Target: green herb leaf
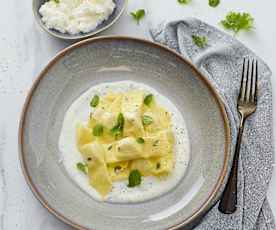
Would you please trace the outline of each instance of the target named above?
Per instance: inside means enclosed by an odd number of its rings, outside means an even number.
[[[217,7],[220,3],[220,0],[209,0],[209,6],[213,7]]]
[[[117,118],[117,122],[120,127],[123,127],[124,125],[124,117],[122,113],[119,113],[118,117]]]
[[[196,45],[201,48],[204,48],[207,44],[207,38],[203,36],[201,37],[196,35],[192,35],[192,39],[195,45]]]
[[[91,107],[97,107],[98,103],[99,105],[100,97],[98,95],[94,95],[94,96],[91,101],[90,104]]]
[[[80,162],[79,161],[76,165],[77,169],[84,173],[85,174],[87,174],[87,169],[88,171],[87,166],[88,168],[87,164],[84,164]]]
[[[113,146],[111,144],[108,148],[108,152],[109,151],[111,150]]]
[[[155,140],[153,144],[154,147],[158,146],[159,140]]]
[[[140,9],[135,12],[132,12],[130,13],[133,18],[137,23],[138,24],[139,24],[141,19],[145,16],[145,10],[144,9]]]
[[[141,177],[141,173],[137,170],[132,170],[129,175],[129,176],[128,180],[129,179],[128,187],[134,187],[140,185],[141,183],[142,178]]]
[[[103,125],[100,124],[96,124],[93,129],[93,135],[96,136],[101,136],[103,133]]]
[[[153,96],[154,95],[151,94],[147,95],[144,99],[144,104],[148,106],[152,103],[153,99]]]
[[[57,4],[59,4],[61,2],[58,0],[52,0]]]
[[[142,144],[146,141],[141,137],[140,137],[136,139],[137,143]]]
[[[117,118],[117,123],[110,131],[113,136],[115,136],[116,140],[118,137],[123,135],[124,121],[124,117],[122,113],[120,113]]]
[[[147,115],[144,115],[142,118],[142,123],[145,125],[149,125],[153,122],[153,118]]]
[[[156,169],[160,169],[161,165],[159,161],[156,165]]]
[[[226,16],[224,20],[221,21],[221,23],[224,27],[226,29],[234,31],[235,35],[236,34],[241,30],[245,30],[248,31],[252,29],[253,27],[254,22],[254,18],[248,13],[229,12]]]
[[[179,2],[177,3],[183,4],[187,4],[191,2],[191,0],[176,0]]]

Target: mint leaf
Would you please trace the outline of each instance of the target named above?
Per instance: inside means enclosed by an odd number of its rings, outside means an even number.
[[[220,3],[220,0],[209,0],[209,6],[213,7],[217,7]]]
[[[141,19],[144,18],[145,14],[145,10],[144,9],[140,9],[135,12],[131,12],[130,14],[137,23],[138,24],[139,24]]]
[[[88,171],[87,166],[88,168],[87,164],[84,164],[80,162],[79,161],[76,165],[77,169],[85,174],[87,174],[87,169]]]
[[[147,115],[144,115],[142,118],[142,123],[145,125],[149,125],[153,122],[153,118]]]
[[[152,103],[153,99],[153,96],[154,95],[151,94],[147,95],[144,99],[144,104],[148,106]]]
[[[177,3],[183,4],[187,4],[191,2],[191,0],[176,0],[179,2]]]
[[[117,123],[110,131],[113,136],[115,136],[116,140],[119,136],[121,136],[123,135],[124,121],[124,117],[122,113],[119,113],[118,117],[117,118]]]
[[[132,170],[129,175],[129,179],[128,177],[129,180],[128,187],[132,188],[133,187],[140,185],[142,180],[141,175],[141,173],[137,170]]]
[[[93,129],[93,135],[96,136],[102,136],[103,132],[103,125],[99,124],[96,124]]]
[[[91,107],[97,107],[97,106],[99,103],[100,99],[98,95],[94,95],[94,96],[91,101],[90,104]]]
[[[146,141],[141,137],[140,137],[136,139],[137,143],[142,144]]]

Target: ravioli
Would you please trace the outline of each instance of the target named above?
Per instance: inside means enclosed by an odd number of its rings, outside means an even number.
[[[111,179],[104,159],[104,152],[102,145],[96,142],[89,144],[87,144],[81,147],[81,152],[83,155],[87,163],[88,169],[88,175],[90,184],[104,197],[111,191],[112,185]]]
[[[112,183],[128,179],[132,170],[138,170],[142,176],[148,176],[165,177],[173,171],[174,165],[174,136],[172,130],[170,113],[164,108],[158,105],[155,100],[145,103],[145,97],[148,95],[143,91],[134,90],[123,93],[117,93],[109,92],[104,96],[100,97],[99,103],[91,109],[91,112],[87,123],[79,123],[76,128],[77,138],[77,146],[87,166],[88,170],[87,174],[91,185],[104,199],[112,189]],[[95,136],[94,128],[100,126],[102,131]],[[148,120],[144,121],[146,115]]]

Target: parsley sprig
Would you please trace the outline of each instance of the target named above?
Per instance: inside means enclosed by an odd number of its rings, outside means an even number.
[[[244,13],[234,12],[232,11],[227,14],[224,20],[221,21],[221,23],[225,29],[232,30],[236,34],[242,30],[250,31],[253,27],[254,22],[254,18],[248,13]]]
[[[195,45],[196,45],[200,48],[204,48],[207,44],[207,42],[208,42],[206,37],[204,36],[192,35],[192,39]]]

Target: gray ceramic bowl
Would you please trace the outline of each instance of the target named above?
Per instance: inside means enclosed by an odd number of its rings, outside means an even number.
[[[107,29],[115,23],[119,18],[122,14],[125,9],[127,4],[127,0],[113,0],[116,6],[115,10],[114,11],[107,20],[100,24],[98,27],[91,31],[87,33],[82,33],[74,35],[73,35],[66,33],[62,33],[56,30],[52,29],[48,29],[42,21],[41,19],[41,15],[39,13],[39,9],[42,4],[49,0],[33,0],[33,12],[35,19],[40,26],[47,32],[53,36],[59,38],[67,40],[78,40],[88,38],[93,36]]]
[[[22,116],[19,134],[20,155],[23,171],[32,190],[41,203],[52,213],[67,223],[79,229],[129,230],[144,229],[150,230],[165,229],[176,229],[182,225],[187,229],[193,225],[199,217],[205,213],[217,199],[226,174],[226,170],[229,163],[229,146],[230,138],[228,122],[224,107],[216,92],[206,78],[200,74],[192,64],[173,51],[160,45],[148,41],[124,37],[101,37],[80,42],[60,52],[47,66],[38,77],[33,86],[27,99]],[[172,101],[182,113],[186,121],[191,145],[191,160],[186,174],[178,186],[165,195],[146,202],[134,204],[120,204],[97,202],[79,188],[69,177],[59,159],[58,139],[65,112],[72,102],[81,94],[90,87],[99,83],[117,81],[127,79],[142,82],[155,88]]]

